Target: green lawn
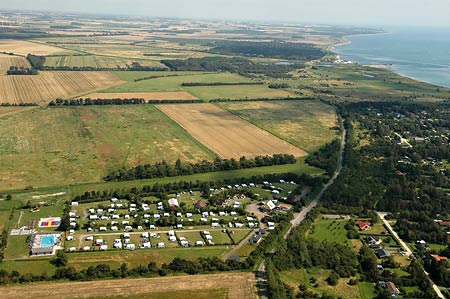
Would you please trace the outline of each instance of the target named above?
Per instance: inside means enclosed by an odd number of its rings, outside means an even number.
[[[331,128],[337,126],[337,120],[335,110],[333,107],[322,103],[318,101],[275,101],[273,102],[242,102],[222,103],[218,104],[223,108],[260,127],[304,150],[311,153],[337,137],[337,131]]]
[[[29,256],[30,248],[28,245],[27,240],[28,236],[9,236],[7,246],[4,252],[4,258],[7,259],[26,258]]]
[[[45,273],[49,276],[53,275],[57,267],[51,263],[51,259],[47,258],[28,258],[30,259],[16,260],[5,260],[0,263],[0,268],[9,272],[13,271],[17,271],[22,274],[29,273],[33,274],[38,275]]]
[[[376,296],[374,283],[366,282],[358,282],[358,285],[360,296],[361,299],[374,299]]]

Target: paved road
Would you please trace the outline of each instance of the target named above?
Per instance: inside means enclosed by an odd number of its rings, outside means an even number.
[[[299,225],[305,218],[308,213],[315,207],[316,207],[320,199],[328,188],[333,184],[335,180],[339,175],[343,167],[344,157],[344,153],[346,142],[346,131],[344,127],[341,137],[340,153],[338,161],[337,169],[332,177],[323,187],[319,193],[314,199],[307,207],[303,208],[301,212],[294,215],[294,217],[291,221],[291,226],[290,228],[283,237],[286,239],[293,228]],[[267,284],[265,276],[265,259],[260,265],[256,274],[257,280],[258,281],[257,285],[259,290],[259,294],[261,299],[268,299],[266,292],[266,284]],[[276,248],[272,251],[272,252],[276,252]]]
[[[384,224],[397,241],[399,242],[403,249],[406,253],[407,256],[411,256],[413,254],[411,250],[407,245],[398,235],[393,229],[389,222],[384,218],[387,214],[388,213],[378,212],[377,212],[379,217],[381,218]]]
[[[226,260],[235,254],[243,245],[248,244],[248,243],[250,239],[255,233],[255,231],[253,231],[250,233],[242,240],[236,245],[235,246],[232,250],[228,251],[222,258],[222,260]]]
[[[399,242],[405,252],[406,252],[407,256],[411,256],[413,254],[411,249],[408,246],[398,235],[393,229],[391,225],[389,223],[384,217],[385,217],[387,213],[379,212],[377,212],[379,217],[381,218],[384,224],[397,241]],[[424,270],[424,272],[427,276],[431,284],[434,291],[435,291],[439,298],[445,299],[445,297],[442,293],[438,286],[433,282],[429,276],[429,273]]]

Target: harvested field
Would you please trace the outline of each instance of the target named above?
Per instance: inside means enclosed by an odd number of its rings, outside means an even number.
[[[0,76],[0,103],[23,103],[30,102],[40,104],[46,104],[50,101],[58,97],[64,98],[68,98],[96,91],[97,90],[117,85],[124,82],[112,73],[104,72],[40,72],[40,74],[35,76]]]
[[[185,105],[162,105],[158,106],[161,110],[187,130],[194,137],[219,155],[224,158],[238,158],[242,156],[251,157],[262,155],[269,155],[277,153],[292,154],[297,157],[306,156],[305,152],[294,146],[230,113],[213,104],[187,104]]]
[[[28,62],[25,58],[17,56],[12,56],[8,55],[0,54],[0,75],[6,75],[7,70],[9,70],[10,66],[26,67],[30,67],[29,63]]]
[[[257,298],[254,283],[255,279],[253,273],[225,273],[221,274],[197,275],[133,279],[107,280],[88,282],[41,283],[6,287],[1,287],[2,298],[7,299],[13,299],[22,297],[51,299],[70,298],[85,298],[132,295],[145,294],[147,298],[153,298],[150,296],[153,292],[157,295],[163,292],[190,291],[200,291],[226,289],[228,290],[228,298],[233,299],[240,299]],[[81,292],[74,292],[74,290],[84,290]]]
[[[0,52],[13,53],[17,55],[25,56],[29,54],[42,55],[51,55],[57,53],[62,53],[67,51],[61,48],[43,44],[20,40],[0,40]]]
[[[186,92],[179,91],[181,92],[154,92],[132,93],[94,93],[84,96],[94,99],[111,99],[120,98],[124,99],[137,98],[142,98],[146,100],[193,100],[197,99],[197,98]]]
[[[262,101],[258,102],[239,102],[219,103],[221,107],[258,126],[302,149],[310,153],[314,152],[326,143],[330,142],[338,136],[337,131],[333,129],[337,124],[337,118],[335,110],[332,106],[316,101]]]

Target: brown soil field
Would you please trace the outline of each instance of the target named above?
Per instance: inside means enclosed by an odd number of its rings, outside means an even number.
[[[228,298],[233,299],[248,299],[257,298],[254,283],[255,279],[253,273],[222,273],[220,274],[180,276],[134,279],[106,280],[87,282],[42,283],[30,284],[5,287],[0,287],[0,291],[3,299],[30,298],[39,299],[90,298],[94,297],[121,296],[140,294],[147,294],[164,292],[205,290],[228,289]]]
[[[23,57],[0,54],[0,76],[2,75],[6,75],[7,70],[9,70],[10,66],[17,66],[30,67],[30,66],[27,60]]]
[[[65,98],[69,98],[103,89],[124,83],[124,82],[113,74],[106,72],[40,72],[40,75],[30,76],[0,76],[0,103],[20,103],[31,102],[39,104],[46,104],[50,101],[58,97]]]
[[[29,54],[42,55],[51,55],[57,53],[67,52],[67,50],[49,45],[19,40],[0,40],[0,52],[15,53],[13,54],[25,56]]]
[[[84,96],[89,97],[93,99],[109,99],[120,98],[124,99],[135,98],[142,98],[146,100],[193,100],[198,99],[190,94],[186,92],[144,92],[142,93],[94,93]]]
[[[157,107],[178,123],[194,137],[219,155],[223,158],[239,158],[244,156],[248,158],[263,155],[269,155],[277,153],[292,154],[297,157],[305,156],[306,152],[273,135],[219,107],[212,104],[185,104],[181,105],[161,105]]]

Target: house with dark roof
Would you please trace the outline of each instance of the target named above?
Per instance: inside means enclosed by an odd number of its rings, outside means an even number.
[[[383,249],[377,249],[375,252],[376,256],[381,259],[383,259],[391,256],[389,252]]]
[[[370,248],[376,248],[376,249],[380,248],[380,243],[381,245],[382,241],[379,237],[375,236],[367,236],[366,238],[366,242],[367,242]]]
[[[249,242],[253,244],[257,244],[262,240],[262,236],[260,234],[256,234],[252,237],[251,237]]]

